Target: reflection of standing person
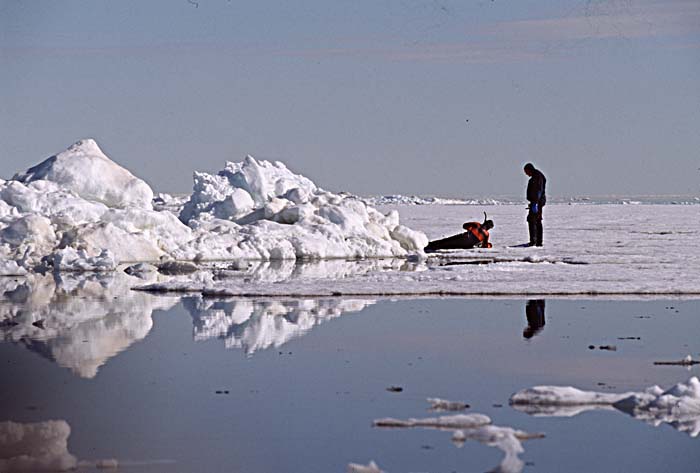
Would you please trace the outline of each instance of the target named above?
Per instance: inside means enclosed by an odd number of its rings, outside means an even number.
[[[542,222],[542,209],[546,202],[546,196],[545,192],[546,180],[545,176],[540,171],[536,169],[532,163],[527,163],[524,167],[524,173],[530,177],[527,187],[526,196],[529,204],[527,220],[529,229],[529,246],[542,246],[543,231]]]
[[[545,324],[545,300],[528,300],[525,310],[528,326],[523,331],[523,337],[527,339],[531,338],[542,330]]]

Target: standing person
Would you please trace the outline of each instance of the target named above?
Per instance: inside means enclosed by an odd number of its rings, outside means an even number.
[[[543,233],[542,220],[542,210],[546,202],[545,185],[546,187],[546,179],[542,172],[536,169],[532,163],[527,163],[524,167],[524,173],[530,177],[527,187],[526,196],[529,203],[527,220],[529,229],[529,246],[542,246]]]

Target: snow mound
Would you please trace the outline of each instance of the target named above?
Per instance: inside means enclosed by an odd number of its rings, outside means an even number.
[[[428,241],[426,235],[400,225],[397,212],[382,214],[355,197],[324,192],[306,177],[293,173],[281,162],[257,161],[250,156],[240,163],[229,162],[219,174],[195,173],[193,192],[187,200],[161,194],[154,200],[150,186],[109,159],[93,139],[85,139],[8,181],[0,180],[0,275],[22,274],[28,270],[81,271],[113,271],[119,264],[167,260],[201,261],[222,260],[277,260],[388,257],[403,257],[412,252],[421,252]]]
[[[696,377],[692,377],[685,383],[679,383],[666,390],[658,386],[652,386],[641,392],[631,392],[616,394],[584,391],[568,386],[539,386],[522,390],[512,395],[510,401],[513,406],[532,415],[556,416],[558,417],[575,415],[586,410],[601,407],[612,407],[655,426],[665,423],[680,431],[686,432],[693,437],[700,435],[700,380]],[[573,406],[579,407],[572,411]]]
[[[39,164],[30,168],[24,173],[15,175],[13,179],[26,184],[40,180],[45,180],[54,182],[63,188],[72,191],[85,200],[101,202],[107,206],[118,208],[133,207],[151,209],[151,202],[153,198],[153,193],[150,187],[142,180],[132,175],[129,171],[115,163],[107,157],[93,139],[84,139],[77,142],[64,151],[48,158]]]
[[[228,163],[218,174],[195,173],[193,192],[179,216],[198,236],[193,242],[174,254],[175,258],[193,260],[239,259],[260,259],[264,260],[295,259],[355,258],[404,256],[409,252],[420,252],[428,241],[426,235],[400,225],[398,214],[394,211],[384,215],[354,196],[323,191],[307,178],[292,172],[281,162],[258,161],[249,155],[242,163]]]

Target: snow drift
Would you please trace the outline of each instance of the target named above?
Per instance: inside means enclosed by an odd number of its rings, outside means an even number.
[[[420,251],[427,243],[427,236],[400,225],[396,211],[384,215],[354,196],[334,194],[321,189],[306,177],[292,173],[283,163],[256,160],[249,156],[241,163],[227,163],[222,171],[214,175],[195,172],[193,191],[178,216],[159,204],[157,211],[152,206],[153,193],[149,185],[109,159],[93,139],[84,139],[8,181],[0,180],[0,275],[14,275],[37,269],[109,271],[121,263],[171,259],[205,261],[212,260],[245,259],[255,260],[394,257]]]

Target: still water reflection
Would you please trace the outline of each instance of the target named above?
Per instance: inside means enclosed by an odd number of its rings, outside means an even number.
[[[678,432],[673,420],[650,425],[610,410],[581,410],[577,412],[522,412],[507,406],[511,393],[536,385],[568,385],[601,392],[639,391],[655,383],[666,387],[698,374],[698,368],[655,366],[653,361],[700,354],[700,304],[696,301],[630,301],[546,300],[547,323],[545,331],[545,301],[437,299],[400,300],[318,299],[208,299],[197,296],[163,297],[128,290],[130,282],[100,277],[45,277],[30,280],[16,279],[0,281],[0,358],[3,362],[0,396],[0,420],[7,429],[56,420],[70,426],[64,459],[114,459],[139,471],[345,471],[349,464],[369,465],[372,460],[384,471],[488,471],[557,471],[695,471],[700,461],[698,439]],[[371,423],[379,418],[419,419],[429,415],[425,399],[431,397],[464,401],[471,406],[465,414],[484,414],[499,428],[546,435],[510,451],[499,447],[510,438],[494,427],[489,434],[461,429],[463,436],[453,433],[453,446],[439,430],[375,428]],[[10,462],[12,449],[0,446],[1,461]],[[587,347],[614,344],[617,351],[591,350]],[[84,466],[94,469],[97,460]]]

